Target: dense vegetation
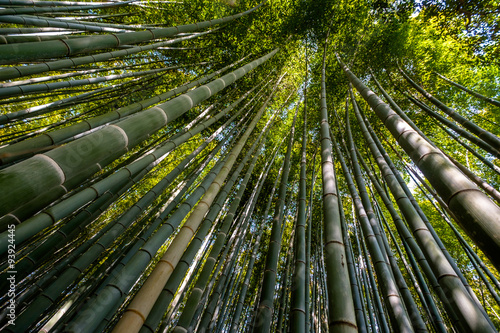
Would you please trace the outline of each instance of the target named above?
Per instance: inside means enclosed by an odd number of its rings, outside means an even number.
[[[0,0],[0,179],[1,331],[125,332],[190,331],[233,332],[308,331],[356,332],[424,331],[495,332],[500,328],[500,192],[500,132],[499,1],[346,1],[275,0],[165,1],[161,0],[92,2]]]

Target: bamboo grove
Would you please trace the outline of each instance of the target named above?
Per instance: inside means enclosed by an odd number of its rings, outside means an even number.
[[[500,327],[500,100],[497,39],[498,3],[482,0],[475,6],[459,1],[414,3],[410,1],[215,1],[111,0],[103,2],[79,1],[0,0],[0,325],[2,332],[371,332],[496,332]]]

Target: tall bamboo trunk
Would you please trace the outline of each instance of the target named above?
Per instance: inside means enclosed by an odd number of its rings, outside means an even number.
[[[345,263],[346,256],[338,203],[335,170],[333,162],[332,141],[330,137],[330,128],[328,120],[328,114],[326,97],[326,64],[325,64],[328,41],[326,39],[324,49],[322,69],[321,86],[321,105],[320,126],[323,196],[323,220],[325,252],[325,264],[326,268],[329,322],[329,329],[333,332],[357,332],[356,319],[347,265]]]
[[[473,96],[491,104],[495,106],[500,107],[500,101],[490,98],[472,90],[467,88],[466,87],[455,82],[436,72],[433,73],[437,75],[437,76],[454,86],[468,93]]]
[[[497,150],[500,150],[500,138],[488,131],[480,127],[479,126],[458,114],[455,110],[447,106],[422,88],[422,87],[418,85],[400,68],[399,69],[400,72],[411,85],[431,102],[448,115],[464,127],[466,128],[489,144]]]
[[[298,103],[290,132],[290,136],[286,153],[284,166],[278,193],[278,202],[276,203],[274,216],[272,222],[272,226],[269,246],[266,257],[264,275],[262,286],[262,290],[260,294],[259,305],[256,315],[256,322],[252,328],[253,332],[269,332],[271,324],[274,306],[273,305],[276,281],[277,277],[277,271],[279,255],[281,249],[282,233],[281,235],[282,223],[282,216],[284,208],[286,194],[290,169],[290,159],[294,137],[296,118],[300,103]]]

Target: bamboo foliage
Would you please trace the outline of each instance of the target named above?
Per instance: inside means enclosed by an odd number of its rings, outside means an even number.
[[[447,43],[450,34],[460,30],[457,12],[425,4],[409,9],[406,2],[372,4],[319,1],[195,1],[137,0],[93,2],[83,1],[0,0],[0,105],[0,330],[7,332],[318,332],[496,332],[500,324],[499,241],[498,147],[496,101],[448,79],[446,75],[478,88],[472,76],[492,78],[487,93],[495,98],[496,69],[490,63],[497,44],[465,43],[473,38],[464,34]],[[390,87],[393,63],[405,61],[414,76],[407,82],[435,105],[429,106],[400,86]],[[459,110],[471,104],[465,118],[423,89],[439,78],[451,85],[438,83],[440,98]],[[360,76],[356,77],[329,48],[329,40]],[[364,84],[371,78],[388,105]],[[452,16],[441,36],[433,32],[444,25],[442,14]],[[482,14],[471,22],[492,25]],[[299,112],[303,120],[300,135],[295,134]],[[314,183],[321,166],[322,187]],[[336,111],[345,100],[346,114]],[[468,7],[472,16],[483,7]],[[465,52],[473,44],[479,52]]]

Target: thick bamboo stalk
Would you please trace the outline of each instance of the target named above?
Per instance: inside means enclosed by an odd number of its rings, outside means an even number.
[[[157,106],[141,112],[70,143],[46,153],[36,156],[0,171],[0,185],[4,190],[0,196],[0,200],[2,208],[0,213],[7,213],[19,206],[29,198],[45,188],[54,186],[63,185],[80,171],[95,163],[104,163],[123,154],[126,150],[138,144],[148,136],[204,100],[215,94],[273,56],[278,50],[274,50],[268,54],[227,75]]]
[[[30,153],[21,153],[25,151],[35,150],[39,148],[57,144],[77,135],[111,122],[116,121],[141,111],[159,102],[164,101],[180,93],[187,91],[192,88],[209,80],[240,62],[239,60],[218,70],[211,74],[207,75],[195,80],[153,97],[116,109],[105,114],[90,118],[76,124],[65,127],[48,133],[44,133],[40,136],[0,148],[0,161],[4,164],[9,163],[25,156],[31,156]],[[96,91],[71,97],[49,104],[45,110],[39,109],[30,110],[30,109],[25,110],[28,115],[39,110],[43,113],[52,111],[55,106],[72,101],[77,98],[84,98],[98,91],[108,90],[109,88],[99,88]]]
[[[436,145],[421,131],[403,111],[394,101],[391,97],[383,88],[371,70],[370,71],[370,72],[374,81],[378,88],[393,110],[406,122],[423,138],[429,142],[432,146]]]
[[[310,272],[311,268],[311,238],[312,220],[313,198],[317,171],[315,166],[316,164],[316,157],[317,149],[313,156],[312,176],[310,192],[308,210],[308,216],[306,237],[306,255],[305,286],[305,331],[310,333],[311,329],[310,321],[311,322],[310,306],[311,292],[311,285],[310,287],[311,276]]]
[[[327,285],[329,321],[329,330],[333,332],[357,332],[355,313],[347,265],[345,265],[345,246],[343,241],[342,226],[340,218],[337,193],[335,169],[333,163],[333,159],[332,142],[330,136],[330,126],[328,120],[328,114],[326,98],[326,78],[325,65],[327,42],[326,40],[323,58],[321,85],[321,107],[320,126],[323,194],[323,227],[325,231],[325,262],[327,278]]]
[[[437,75],[437,76],[456,87],[468,93],[473,96],[489,103],[498,107],[500,107],[500,101],[490,98],[472,90],[467,88],[466,87],[455,82],[436,72],[433,73]]]
[[[153,50],[176,43],[187,40],[193,39],[212,32],[214,30],[209,30],[209,31],[197,33],[165,41],[142,46],[137,46],[120,50],[105,52],[89,56],[74,57],[66,59],[56,60],[41,64],[33,64],[25,66],[16,66],[0,68],[0,80],[5,80],[47,72],[57,70],[62,70],[81,65],[90,64],[107,61],[111,59],[136,54],[144,51]],[[41,29],[59,29],[57,28],[38,28]],[[11,71],[14,67],[16,71]]]

